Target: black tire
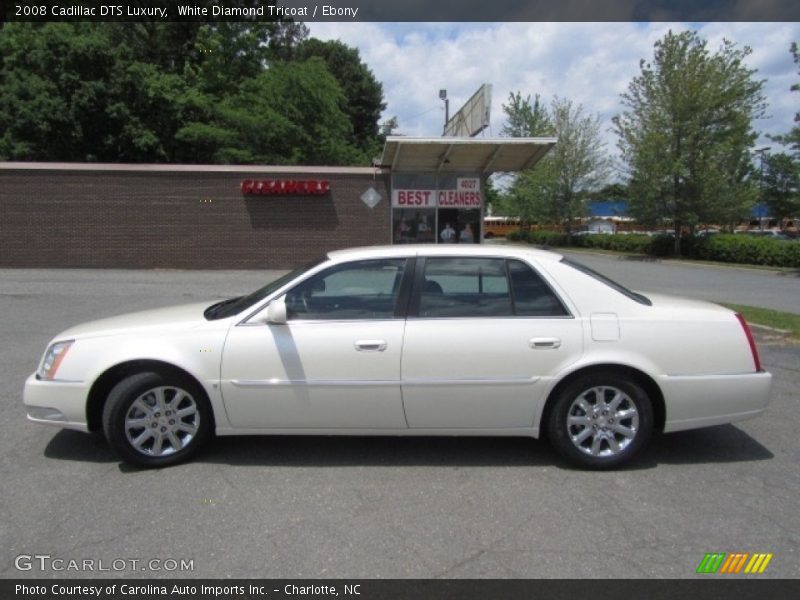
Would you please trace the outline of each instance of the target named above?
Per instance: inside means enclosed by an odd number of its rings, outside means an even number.
[[[197,383],[186,377],[149,372],[143,372],[128,377],[117,384],[110,392],[103,410],[103,428],[107,441],[125,462],[141,467],[156,468],[174,465],[189,459],[209,439],[212,430],[210,405],[205,393]]]
[[[570,383],[558,394],[548,419],[547,430],[551,442],[559,453],[570,462],[583,468],[608,469],[622,465],[635,457],[651,438],[653,427],[653,409],[651,400],[641,386],[619,374],[594,373],[581,377]],[[619,397],[616,411],[612,408]]]

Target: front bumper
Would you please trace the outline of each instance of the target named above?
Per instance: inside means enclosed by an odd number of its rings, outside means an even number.
[[[86,402],[89,390],[83,382],[47,381],[37,379],[34,373],[26,380],[23,396],[23,402],[28,411],[27,419],[32,422],[88,432]]]
[[[666,414],[665,432],[679,431],[734,422],[756,417],[764,412],[768,404],[772,379],[772,375],[767,372],[737,375],[677,376],[664,376],[659,382],[665,398]]]

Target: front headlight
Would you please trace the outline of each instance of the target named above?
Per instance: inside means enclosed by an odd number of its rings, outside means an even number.
[[[47,350],[40,366],[38,374],[40,379],[51,380],[55,378],[58,369],[71,345],[74,343],[74,340],[66,340],[51,344]]]

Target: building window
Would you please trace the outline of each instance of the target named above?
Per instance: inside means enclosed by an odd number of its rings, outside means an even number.
[[[470,174],[439,174],[421,173],[417,174],[401,173],[392,176],[392,241],[397,244],[410,243],[479,243],[482,235],[483,194],[480,177]]]

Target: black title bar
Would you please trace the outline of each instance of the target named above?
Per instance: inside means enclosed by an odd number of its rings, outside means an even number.
[[[554,22],[676,21],[681,22],[733,21],[800,21],[800,2],[794,0],[457,0],[453,4],[428,0],[222,0],[187,2],[154,0],[129,2],[56,0],[0,0],[0,21],[19,22],[97,21],[162,22],[271,21],[290,18],[296,21],[379,22]]]
[[[683,598],[694,600],[751,600],[800,598],[800,580],[764,580],[751,577],[736,579],[726,577],[710,576],[691,580],[363,580],[223,580],[82,579],[0,580],[0,595],[4,600],[19,599],[41,600],[45,599],[72,600],[92,598],[103,600],[138,600],[160,598],[204,600],[253,599],[310,599],[333,598],[359,600],[407,599],[414,600],[433,598],[440,600],[481,600],[496,598],[507,600],[572,600],[589,596],[596,600],[627,598],[646,598],[650,600],[672,600]]]

